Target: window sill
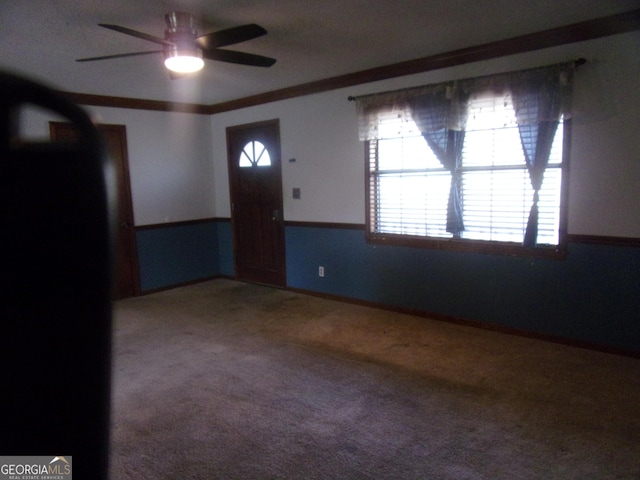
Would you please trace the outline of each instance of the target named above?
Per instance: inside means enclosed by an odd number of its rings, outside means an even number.
[[[526,248],[519,244],[507,242],[496,242],[477,240],[466,240],[387,234],[378,234],[366,233],[366,239],[367,243],[382,245],[432,249],[438,250],[513,256],[545,258],[562,260],[567,256],[566,246],[562,245],[552,246],[539,246],[535,248]]]

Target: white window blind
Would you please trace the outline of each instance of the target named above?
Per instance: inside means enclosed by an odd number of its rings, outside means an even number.
[[[485,95],[470,99],[468,117],[463,147],[461,174],[462,209],[465,229],[459,236],[464,239],[522,243],[533,199],[533,192],[512,104],[509,95]],[[451,234],[446,232],[447,210],[452,174],[442,166],[411,119],[390,112],[380,122],[378,140],[369,141],[369,225],[372,234],[394,234],[424,237],[451,238]],[[557,245],[559,241],[560,204],[562,175],[562,158],[563,128],[560,122],[554,141],[539,198],[538,245]]]

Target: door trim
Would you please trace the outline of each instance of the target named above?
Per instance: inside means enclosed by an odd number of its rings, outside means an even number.
[[[120,124],[97,124],[96,126],[99,132],[109,131],[114,133],[120,138],[122,166],[122,190],[118,189],[118,202],[124,201],[126,221],[130,232],[127,236],[127,249],[131,259],[131,296],[137,296],[141,295],[141,290],[139,266],[133,211],[133,207],[129,169],[128,144],[126,130],[126,125]],[[50,138],[53,140],[60,139],[64,139],[64,129],[68,129],[72,125],[66,122],[49,121],[49,128]],[[117,273],[115,270],[115,253],[114,251],[113,294],[116,300]],[[117,229],[114,233],[115,237],[119,235]],[[114,238],[114,248],[117,240]],[[117,224],[116,229],[121,228]],[[122,192],[123,199],[121,197],[120,192]],[[116,208],[116,215],[118,211]]]
[[[238,280],[264,284],[281,288],[286,287],[286,259],[285,228],[283,214],[282,162],[280,138],[280,124],[279,119],[272,119],[226,127],[226,132],[228,171],[233,252],[234,278]],[[272,270],[264,269],[260,272],[257,268],[252,273],[251,268],[239,266],[239,245],[238,232],[239,226],[236,214],[236,207],[238,196],[235,173],[240,170],[236,167],[236,159],[233,154],[234,142],[234,134],[253,129],[258,129],[263,127],[273,128],[277,151],[277,163],[278,188],[271,191],[277,194],[277,209],[279,218],[275,220],[278,224],[277,233],[281,243],[279,247],[281,270]]]

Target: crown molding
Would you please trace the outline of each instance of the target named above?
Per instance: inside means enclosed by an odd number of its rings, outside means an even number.
[[[412,60],[306,83],[225,102],[210,105],[181,103],[66,92],[61,92],[76,103],[86,105],[211,115],[322,92],[403,76],[516,54],[522,53],[634,31],[640,29],[640,8],[631,11],[501,40]]]
[[[145,110],[199,114],[203,114],[208,115],[210,106],[199,104],[172,102],[124,97],[109,96],[69,92],[60,92],[70,100],[75,103],[84,105]]]

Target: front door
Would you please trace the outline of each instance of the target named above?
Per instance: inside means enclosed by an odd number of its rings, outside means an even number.
[[[128,164],[126,129],[124,125],[101,125],[97,126],[102,136],[114,166],[117,182],[118,205],[117,210],[117,228],[115,241],[114,264],[115,273],[113,295],[114,300],[133,296],[139,294],[138,269],[134,230],[132,205]],[[57,122],[50,122],[50,133],[52,140],[59,140],[66,141],[75,139],[76,131],[72,124]]]
[[[237,279],[276,286],[286,286],[285,263],[284,227],[282,211],[282,189],[279,126],[278,119],[263,122],[226,128],[230,183],[235,270]]]

